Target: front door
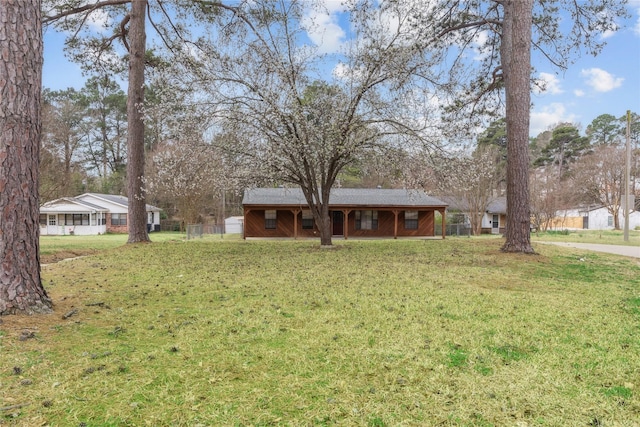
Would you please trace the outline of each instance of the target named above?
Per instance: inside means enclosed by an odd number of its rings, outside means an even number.
[[[335,236],[340,236],[344,235],[344,216],[342,211],[332,211],[331,217],[332,221],[332,234]]]
[[[492,234],[499,234],[499,215],[494,214],[493,216],[492,214]]]
[[[57,221],[57,215],[48,215],[47,218],[47,234],[50,235],[56,235],[59,233]]]

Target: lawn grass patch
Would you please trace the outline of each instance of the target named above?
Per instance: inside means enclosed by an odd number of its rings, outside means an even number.
[[[624,234],[622,230],[551,230],[544,232],[535,232],[531,234],[532,241],[570,242],[583,243],[606,244],[633,246],[640,246],[640,230],[629,230],[629,241],[624,241]]]
[[[621,256],[597,255],[583,271],[583,261],[564,248],[543,246],[535,256],[500,253],[501,239],[483,239],[335,241],[336,251],[320,250],[316,241],[169,240],[148,245],[129,245],[102,250],[94,255],[43,267],[43,280],[56,308],[53,316],[3,317],[0,326],[0,396],[0,425],[164,425],[181,426],[208,425],[371,425],[586,425],[596,419],[605,424],[634,425],[640,412],[637,394],[640,361],[638,264]]]

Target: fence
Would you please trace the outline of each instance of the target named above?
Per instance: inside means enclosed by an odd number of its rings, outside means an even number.
[[[446,224],[445,230],[446,236],[471,236],[471,229],[468,224],[460,223],[462,224]],[[435,229],[435,235],[440,236],[442,232],[441,224],[436,224]]]
[[[187,240],[202,238],[206,235],[223,234],[223,227],[220,225],[194,224],[188,224],[186,227],[186,234]]]

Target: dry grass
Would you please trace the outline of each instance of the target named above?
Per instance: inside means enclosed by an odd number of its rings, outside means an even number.
[[[319,250],[315,241],[178,241],[121,247],[80,259],[49,265],[42,270],[46,286],[57,307],[54,316],[4,317],[0,329],[0,425],[102,426],[317,425],[411,426],[434,425],[471,426],[637,425],[640,418],[640,269],[637,260],[539,245],[537,256],[500,254],[500,239],[449,239],[442,241],[340,241],[335,251]]]

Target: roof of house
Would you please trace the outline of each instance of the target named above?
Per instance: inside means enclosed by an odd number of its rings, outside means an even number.
[[[487,212],[491,213],[502,214],[506,214],[507,212],[507,202],[506,197],[499,197],[490,201],[487,207]]]
[[[389,207],[396,206],[419,207],[446,207],[447,203],[428,195],[423,190],[389,189],[336,188],[330,191],[330,206],[364,206]],[[242,205],[270,205],[303,206],[308,204],[300,188],[255,188],[246,190],[243,199]]]
[[[85,196],[95,197],[93,198],[104,200],[108,202],[120,205],[124,207],[128,207],[128,198],[124,196],[120,195],[115,195],[96,193],[86,193],[76,197],[77,199],[81,199]],[[161,209],[152,205],[146,204],[146,211],[161,211]]]
[[[506,197],[502,196],[490,200],[486,208],[486,212],[494,214],[507,214],[507,206]],[[463,212],[467,212],[469,209],[469,205],[468,201],[464,198],[452,196],[442,196],[441,198],[447,202],[449,206],[449,210],[453,210]]]
[[[108,209],[86,201],[71,197],[65,197],[44,203],[39,210],[44,213],[67,212],[92,212],[90,211],[104,212],[108,211]]]
[[[84,196],[89,196],[94,199],[103,200],[107,202],[116,204],[126,208],[128,208],[128,200],[125,196],[94,193],[86,193],[75,197],[65,197],[47,202],[41,206],[40,211],[45,213],[62,212],[70,212],[91,211],[106,212],[110,209],[92,202],[84,200]],[[161,209],[151,205],[147,204],[145,209],[148,211],[161,211]],[[79,209],[74,209],[75,205],[81,208]]]

